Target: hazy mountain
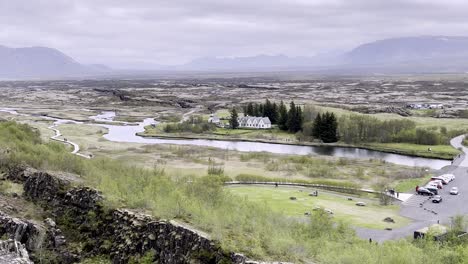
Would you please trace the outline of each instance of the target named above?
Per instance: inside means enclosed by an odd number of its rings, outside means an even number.
[[[0,46],[0,78],[29,78],[68,77],[79,76],[89,74],[93,74],[109,70],[106,66],[100,65],[93,65],[89,66],[80,64],[70,57],[55,49],[43,47],[17,48],[9,48],[4,46]]]
[[[434,69],[439,69],[443,71],[453,68],[466,68],[468,56],[468,37],[427,36],[415,37],[398,38],[381,40],[361,45],[342,56],[345,63],[356,65],[380,65],[378,66],[412,65],[416,66],[420,65]]]
[[[219,58],[202,58],[194,60],[178,69],[218,71],[230,71],[255,70],[259,71],[278,70],[301,70],[324,73],[328,72],[333,73],[409,73],[432,72],[468,72],[468,37],[424,36],[426,37],[413,37],[386,39],[364,44],[342,54],[327,54],[311,57],[290,57],[283,55],[272,56],[264,55],[249,57]]]
[[[196,59],[187,64],[177,67],[178,69],[191,70],[230,71],[229,70],[239,71],[248,70],[291,70],[336,64],[336,58],[328,55],[324,55],[311,57],[300,56],[296,57],[291,57],[283,55],[256,55],[258,56],[244,57],[222,58],[208,57]],[[328,56],[327,59],[324,58]]]
[[[281,55],[262,55],[247,57],[227,57],[223,58],[209,57],[196,59],[186,64],[177,66],[164,66],[152,63],[147,65],[142,64],[132,65],[133,70],[112,70],[104,65],[83,65],[58,50],[43,47],[21,48],[11,48],[0,46],[0,78],[56,78],[103,75],[110,76],[146,74],[150,75],[159,72],[170,72],[179,73],[183,71],[191,71],[196,72],[203,71],[212,72],[221,71],[225,72],[258,71],[304,71],[325,74],[375,74],[398,73],[440,73],[449,72],[453,73],[468,72],[468,37],[427,36],[423,37],[411,37],[387,39],[364,44],[344,53],[323,54],[311,57],[302,56],[292,57]]]

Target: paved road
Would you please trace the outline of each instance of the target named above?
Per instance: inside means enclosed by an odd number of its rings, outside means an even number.
[[[397,239],[412,235],[413,231],[439,222],[442,224],[450,225],[451,217],[459,215],[468,215],[468,149],[460,144],[463,140],[464,136],[460,136],[451,140],[452,146],[463,151],[461,155],[454,160],[453,165],[442,168],[438,173],[440,175],[446,173],[451,173],[455,175],[456,179],[447,185],[444,185],[444,189],[440,190],[439,193],[444,200],[439,204],[433,203],[426,196],[415,195],[401,205],[400,215],[410,218],[414,220],[410,225],[390,231],[382,230],[374,230],[362,228],[357,228],[356,231],[359,236],[366,239],[371,238],[375,241],[381,242],[386,240]],[[455,196],[449,194],[450,188],[454,186],[458,187],[460,195]]]

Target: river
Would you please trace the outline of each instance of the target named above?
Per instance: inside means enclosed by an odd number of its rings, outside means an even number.
[[[135,135],[144,131],[144,127],[156,123],[153,119],[146,119],[137,126],[105,125],[99,125],[108,128],[108,133],[104,135],[104,138],[116,142],[127,142],[149,144],[163,144],[186,145],[209,147],[246,152],[266,152],[280,154],[303,155],[321,155],[362,159],[377,159],[396,164],[417,167],[428,167],[432,169],[439,169],[452,163],[446,160],[426,158],[409,156],[357,148],[326,146],[304,146],[254,142],[217,140],[195,139],[176,139],[154,138],[148,138]]]
[[[326,146],[304,146],[254,142],[217,140],[195,139],[181,139],[147,138],[135,135],[144,131],[144,127],[153,124],[157,124],[154,119],[148,118],[136,125],[130,125],[124,122],[113,121],[116,112],[104,112],[99,115],[90,117],[90,119],[106,123],[104,124],[92,124],[107,128],[109,132],[102,137],[110,141],[117,142],[139,143],[146,144],[163,144],[186,145],[209,147],[246,152],[266,152],[278,154],[301,155],[322,155],[349,158],[382,160],[396,164],[417,167],[427,167],[433,169],[438,169],[451,164],[451,161],[438,159],[416,157],[389,153],[358,148]],[[11,114],[19,114],[13,109],[0,109],[0,111],[7,112]],[[62,120],[62,122],[58,119],[54,118],[59,123],[72,123],[75,121],[69,120]]]

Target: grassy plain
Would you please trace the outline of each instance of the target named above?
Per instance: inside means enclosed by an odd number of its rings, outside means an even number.
[[[103,192],[107,206],[131,208],[150,213],[158,217],[184,222],[206,232],[226,250],[241,252],[254,259],[273,261],[291,261],[297,263],[377,263],[381,264],[400,263],[464,263],[468,254],[467,248],[456,240],[447,244],[434,243],[431,239],[414,242],[408,240],[390,241],[379,245],[357,238],[346,222],[366,224],[366,219],[353,215],[355,210],[378,209],[371,204],[366,208],[348,207],[341,197],[319,197],[318,204],[336,211],[336,217],[332,218],[320,211],[312,211],[311,221],[303,221],[277,212],[277,208],[264,202],[252,201],[233,193],[231,189],[223,187],[221,174],[199,178],[181,177],[167,174],[159,169],[147,169],[104,157],[87,160],[70,154],[62,144],[40,142],[38,134],[27,128],[10,123],[0,123],[0,148],[9,147],[15,151],[10,155],[1,157],[2,164],[14,164],[18,162],[25,162],[36,168],[70,172],[80,175],[83,183],[97,188]],[[379,222],[383,216],[391,215],[392,207],[374,215],[372,212],[360,211]],[[286,191],[278,199],[287,201],[290,194]],[[309,204],[297,206],[297,212],[302,211],[302,206],[309,208]],[[291,214],[296,214],[293,207],[285,210]],[[405,220],[398,218],[397,225]],[[340,221],[341,214],[346,221]],[[266,191],[264,197],[270,197]]]
[[[377,229],[394,228],[407,225],[410,221],[409,219],[399,216],[398,211],[398,206],[380,206],[376,200],[372,199],[359,198],[326,192],[319,190],[319,196],[317,197],[307,195],[314,190],[307,188],[277,187],[256,186],[233,186],[227,188],[233,193],[242,197],[247,197],[250,201],[254,201],[260,203],[264,203],[275,211],[291,217],[304,218],[305,211],[311,213],[314,208],[318,207],[332,210],[334,219],[356,226]],[[382,220],[388,216],[394,219],[396,223],[387,223]],[[363,207],[354,205],[358,201],[362,201],[367,204]],[[347,197],[352,197],[354,200],[348,201]],[[296,200],[291,200],[290,197],[296,197]]]
[[[365,187],[371,187],[376,183],[383,180],[388,181],[416,177],[420,177],[422,170],[384,162],[377,160],[339,158],[327,156],[304,156],[284,155],[260,152],[240,152],[207,147],[199,147],[195,148],[191,146],[160,144],[150,145],[134,143],[122,143],[116,144],[101,137],[107,129],[91,125],[74,125],[70,124],[59,126],[60,131],[70,140],[79,144],[83,154],[92,154],[96,157],[110,157],[125,163],[150,168],[159,167],[174,175],[185,176],[201,176],[206,175],[210,160],[223,167],[224,175],[233,179],[242,174],[257,175],[272,178],[281,178],[285,180],[308,180],[325,179],[340,182],[353,182]]]

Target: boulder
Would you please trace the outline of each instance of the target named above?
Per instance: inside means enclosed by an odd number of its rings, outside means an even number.
[[[17,241],[10,239],[5,241],[0,241],[0,263],[3,264],[33,264],[33,263],[29,258],[28,252],[27,251],[23,245]]]

